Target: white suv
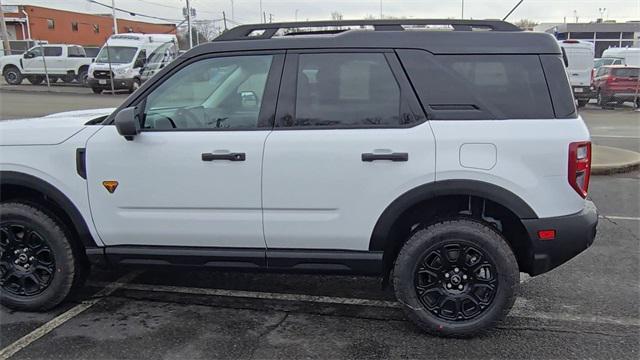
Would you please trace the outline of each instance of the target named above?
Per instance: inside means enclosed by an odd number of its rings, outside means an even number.
[[[42,310],[58,305],[85,276],[88,263],[103,266],[164,266],[364,274],[390,279],[409,318],[432,335],[469,336],[492,326],[506,315],[515,300],[521,271],[538,276],[585,250],[594,240],[597,217],[594,205],[585,199],[589,182],[591,151],[589,132],[576,111],[558,43],[548,34],[522,32],[509,23],[491,21],[422,20],[303,23],[305,28],[322,27],[318,32],[299,33],[297,23],[241,26],[183,55],[144,84],[117,109],[64,113],[33,120],[5,121],[0,124],[1,254],[1,303],[17,309]],[[423,25],[438,25],[437,32]]]

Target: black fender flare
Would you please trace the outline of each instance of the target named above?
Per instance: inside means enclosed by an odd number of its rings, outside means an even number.
[[[80,212],[67,196],[63,194],[60,190],[47,182],[34,176],[14,171],[0,171],[0,185],[14,185],[28,188],[36,191],[44,195],[61,208],[70,219],[78,235],[79,239],[86,249],[98,247],[98,246],[93,238],[85,221]]]
[[[474,180],[444,180],[422,185],[408,191],[400,196],[387,207],[379,218],[371,235],[369,247],[369,251],[385,251],[387,247],[387,242],[391,233],[392,227],[398,218],[407,210],[417,204],[440,196],[453,195],[466,195],[480,197],[490,200],[507,208],[521,219],[538,219],[537,215],[527,203],[511,191],[486,182]]]

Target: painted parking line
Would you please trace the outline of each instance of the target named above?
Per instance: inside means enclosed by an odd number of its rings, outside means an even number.
[[[640,217],[634,217],[620,216],[616,216],[602,215],[598,217],[602,219],[622,220],[640,221]]]
[[[403,307],[399,302],[389,301],[339,297],[298,294],[263,292],[188,287],[125,283],[120,283],[117,288],[124,290],[130,290],[148,292],[160,292],[199,295],[276,300],[298,302],[308,302],[326,304],[341,305],[368,306],[399,309]],[[519,318],[556,320],[572,322],[584,322],[608,325],[640,326],[640,318],[622,318],[581,314],[553,313],[535,311],[523,298],[518,298],[511,311],[509,316]],[[103,286],[102,282],[92,282],[89,286]]]
[[[102,290],[96,293],[91,299],[84,301],[44,324],[6,347],[0,351],[0,360],[5,360],[55,329],[66,322],[88,309],[99,302],[105,297],[111,294],[115,291],[122,285],[132,280],[142,272],[140,271],[134,271],[123,276],[115,282],[109,283],[105,283]]]

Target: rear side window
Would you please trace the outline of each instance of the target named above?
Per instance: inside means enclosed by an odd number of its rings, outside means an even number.
[[[546,119],[555,117],[553,105],[539,55],[433,55],[423,50],[397,50],[402,62],[417,93],[431,120],[491,120],[514,119]],[[568,90],[568,83],[564,67],[560,61],[559,82]],[[568,96],[572,96],[569,89]]]
[[[541,118],[550,118],[554,117],[552,106],[544,74],[538,57],[534,55],[448,55],[437,57],[444,66],[452,71],[452,76],[461,77],[480,102],[491,108],[493,113],[500,118],[520,119]]]
[[[395,126],[400,125],[400,88],[383,54],[379,53],[321,53],[319,54],[301,54],[299,58],[296,91],[294,126],[332,127]]]
[[[616,68],[612,69],[612,76],[623,77],[638,77],[640,72],[640,69],[636,68]]]

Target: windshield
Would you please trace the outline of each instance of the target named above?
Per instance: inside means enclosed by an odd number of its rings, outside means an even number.
[[[619,60],[616,58],[599,58],[601,59],[596,59],[594,62],[594,67],[597,68],[598,68],[604,65],[609,65],[613,64],[616,60]]]
[[[135,47],[109,46],[104,46],[100,51],[96,59],[96,63],[108,63],[108,62],[120,64],[131,63],[138,49]]]

